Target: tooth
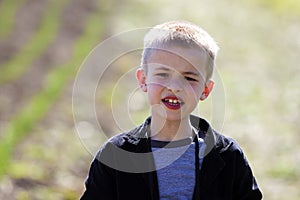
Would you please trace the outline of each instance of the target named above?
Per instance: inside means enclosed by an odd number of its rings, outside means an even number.
[[[170,103],[173,104],[181,104],[182,103],[181,100],[177,99],[166,99],[165,101]]]

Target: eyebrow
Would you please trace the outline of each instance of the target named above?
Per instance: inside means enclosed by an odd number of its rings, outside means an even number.
[[[197,76],[201,75],[197,72],[189,71],[183,72],[184,75],[193,75]],[[156,70],[171,71],[171,69],[166,67],[160,67],[156,68]]]
[[[182,73],[184,76],[189,75],[187,76],[191,75],[189,76],[194,76],[203,78],[203,75],[198,72],[188,71]],[[162,66],[157,68],[156,67],[155,71],[159,71],[160,70],[168,72],[172,71],[171,70],[171,69],[167,67]]]
[[[159,68],[154,69],[158,71],[159,70],[167,71],[171,71],[169,68],[165,67],[157,67]]]
[[[185,72],[182,74],[186,75],[190,75],[199,76],[201,75],[197,72],[187,71],[189,72]]]

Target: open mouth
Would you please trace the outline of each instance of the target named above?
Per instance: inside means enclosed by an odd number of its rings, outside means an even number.
[[[162,100],[162,101],[167,108],[174,110],[180,109],[183,104],[183,101],[179,99],[176,97],[167,97],[163,99]]]

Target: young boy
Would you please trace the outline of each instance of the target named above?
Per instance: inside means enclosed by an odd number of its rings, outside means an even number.
[[[241,149],[236,142],[214,131],[206,121],[191,114],[199,102],[205,100],[213,89],[213,83],[211,79],[218,47],[213,39],[201,28],[189,22],[181,21],[173,21],[156,26],[149,31],[144,40],[144,49],[142,57],[142,67],[136,71],[136,76],[141,90],[147,93],[149,103],[151,107],[151,115],[143,124],[128,132],[117,135],[104,144],[92,163],[86,183],[86,190],[80,199],[128,200],[156,200],[160,199],[185,200],[191,199],[212,200],[256,200],[261,199],[262,195],[257,185],[249,165]]]

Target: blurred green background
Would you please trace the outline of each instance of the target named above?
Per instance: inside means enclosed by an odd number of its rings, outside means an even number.
[[[138,28],[149,27],[169,20],[180,19],[188,20],[200,25],[214,37],[221,48],[217,61],[218,73],[221,78],[226,99],[225,104],[225,116],[220,130],[226,135],[235,138],[241,145],[245,152],[264,195],[264,199],[273,200],[281,199],[294,200],[300,199],[300,130],[299,126],[300,116],[300,68],[299,64],[300,50],[300,1],[294,0],[226,0],[176,1],[114,0],[110,1],[90,0],[0,0],[0,199],[78,199],[84,189],[84,183],[94,151],[106,140],[101,131],[94,134],[88,124],[80,124],[81,128],[91,134],[87,137],[101,137],[89,145],[76,133],[72,110],[72,91],[75,78],[80,66],[93,48],[103,40],[121,32]],[[109,124],[113,119],[104,116],[110,111],[113,99],[118,99],[116,103],[122,103],[122,99],[128,98],[128,92],[113,92],[117,80],[126,72],[138,64],[139,52],[114,62],[115,66],[100,83],[102,88],[97,94],[97,115],[100,124]],[[140,104],[134,112],[133,120],[138,124],[149,113]],[[208,109],[202,108],[211,106],[211,99],[206,103],[200,104],[200,114],[209,120],[213,117]],[[115,129],[106,125],[102,131],[114,133]],[[137,98],[143,99],[140,93]]]

